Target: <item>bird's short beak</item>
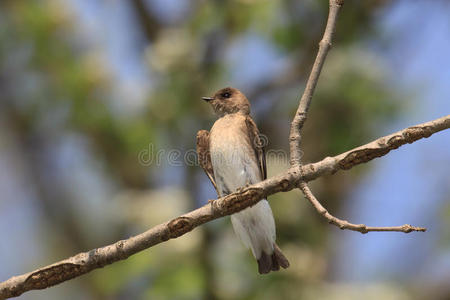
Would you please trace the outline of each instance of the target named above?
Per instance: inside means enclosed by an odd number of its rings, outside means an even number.
[[[214,99],[213,97],[202,97],[203,100],[207,102],[208,102]]]

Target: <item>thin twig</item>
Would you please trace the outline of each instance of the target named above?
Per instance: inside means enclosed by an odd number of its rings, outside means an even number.
[[[344,1],[342,0],[329,0],[329,13],[325,31],[322,39],[319,44],[319,49],[312,69],[307,82],[304,92],[302,96],[295,116],[291,124],[290,141],[290,161],[291,167],[302,167],[301,158],[301,130],[305,122],[314,91],[318,81],[322,68],[331,45],[332,40],[335,30],[338,13]],[[310,202],[319,214],[323,215],[330,223],[335,225],[342,229],[347,229],[364,233],[371,231],[398,231],[408,233],[412,231],[424,231],[427,229],[408,225],[392,227],[368,227],[363,224],[353,224],[335,217],[330,214],[321,204],[314,195],[303,178],[299,183],[299,187],[305,196]]]
[[[170,239],[176,238],[207,222],[239,211],[256,203],[263,198],[276,193],[289,191],[297,187],[300,181],[310,181],[324,175],[331,174],[344,169],[349,169],[355,166],[369,161],[377,157],[383,156],[402,145],[413,142],[422,138],[428,137],[437,132],[450,128],[450,115],[438,119],[411,127],[373,141],[369,143],[334,157],[328,157],[318,162],[301,167],[294,167],[281,174],[245,188],[239,191],[219,199],[175,219],[158,225],[139,235],[115,243],[107,246],[88,251],[20,276],[16,276],[0,283],[0,299],[18,296],[27,291],[47,288],[118,261],[123,260],[134,254]]]
[[[323,37],[319,44],[319,49],[310,74],[308,78],[304,92],[300,100],[298,108],[291,124],[289,139],[290,151],[290,163],[292,167],[301,165],[301,151],[300,146],[301,140],[301,136],[300,132],[306,119],[306,115],[308,111],[324,62],[332,44],[332,40],[335,30],[337,17],[339,10],[343,4],[344,0],[330,0],[330,7],[326,26]]]
[[[330,47],[338,10],[342,4],[342,0],[330,0],[330,12],[324,36],[320,44],[319,52],[296,115],[292,123],[290,138],[291,162],[291,169],[280,175],[268,179],[240,190],[163,224],[158,225],[139,235],[115,243],[110,245],[79,254],[67,259],[23,275],[17,276],[0,283],[0,299],[17,296],[27,291],[37,289],[43,289],[82,275],[93,270],[126,258],[136,253],[155,245],[180,236],[207,222],[242,210],[275,193],[288,191],[300,185],[306,192],[310,191],[304,182],[343,169],[348,169],[354,166],[384,155],[404,144],[409,143],[450,127],[450,116],[408,128],[332,158],[326,158],[319,162],[302,167],[300,163],[300,130],[305,118],[326,54]],[[312,203],[330,221],[350,229],[355,226],[361,231],[398,231],[409,232],[413,230],[420,230],[409,225],[385,228],[351,224],[333,217],[324,209],[311,193],[304,193],[309,195],[309,199],[315,199]]]
[[[329,223],[335,225],[343,230],[346,229],[360,232],[364,234],[373,231],[381,231],[400,232],[409,233],[413,231],[418,231],[425,232],[427,228],[420,227],[416,227],[406,224],[402,226],[382,227],[369,227],[363,224],[357,224],[349,223],[348,221],[337,218],[330,214],[321,204],[313,194],[306,182],[302,181],[299,186],[303,193],[318,213],[327,219]]]

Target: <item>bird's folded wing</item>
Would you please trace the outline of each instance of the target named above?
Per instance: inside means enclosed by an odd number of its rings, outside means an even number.
[[[264,148],[266,143],[266,141],[262,139],[258,129],[255,123],[251,117],[247,115],[246,120],[246,124],[250,142],[255,152],[255,154],[261,173],[263,180],[267,179],[266,161],[265,152]]]
[[[217,188],[216,181],[215,183],[214,173],[212,165],[210,152],[209,145],[209,141],[210,133],[206,130],[200,130],[197,134],[197,153],[200,166],[201,166],[210,180],[214,187],[218,195],[219,195]]]

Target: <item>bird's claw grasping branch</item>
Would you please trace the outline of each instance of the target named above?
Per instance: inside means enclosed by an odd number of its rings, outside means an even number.
[[[0,299],[19,296],[27,291],[47,288],[82,275],[94,270],[124,259],[132,255],[155,245],[180,236],[205,223],[246,208],[267,196],[280,192],[287,192],[298,186],[300,181],[310,181],[325,175],[329,175],[341,170],[347,170],[355,166],[385,155],[391,151],[405,144],[430,136],[435,133],[450,128],[450,115],[428,122],[404,129],[333,157],[328,157],[318,162],[292,168],[279,175],[267,179],[233,194],[214,200],[206,205],[173,220],[154,226],[145,232],[113,244],[88,251],[25,274],[13,277],[0,283]],[[404,225],[406,233],[413,229]]]
[[[450,115],[425,123],[408,128],[346,152],[334,157],[328,157],[319,162],[302,166],[300,162],[300,130],[306,118],[306,113],[326,55],[331,45],[331,39],[335,26],[337,13],[342,5],[344,0],[330,0],[330,11],[324,36],[329,34],[330,39],[323,39],[319,46],[319,51],[298,110],[292,123],[290,136],[291,168],[282,174],[270,178],[222,198],[210,202],[206,205],[170,221],[158,225],[140,234],[104,247],[91,250],[23,275],[16,276],[0,283],[0,299],[19,296],[27,291],[47,288],[126,258],[155,245],[180,236],[203,224],[213,220],[242,210],[256,203],[267,196],[280,192],[287,192],[298,186],[304,186],[310,191],[305,182],[327,174],[331,174],[341,170],[347,170],[357,165],[385,155],[392,150],[422,138],[428,137],[437,132],[450,128]],[[356,225],[336,218],[329,214],[314,197],[307,196],[308,200],[315,199],[312,204],[320,204],[318,212],[325,216],[330,222],[342,229],[351,229],[364,233],[370,231],[398,231],[407,233],[413,231],[425,231],[425,228],[414,227],[410,225],[405,225],[397,227],[368,227],[364,225]]]

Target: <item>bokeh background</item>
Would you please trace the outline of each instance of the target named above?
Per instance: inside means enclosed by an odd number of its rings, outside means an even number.
[[[324,28],[328,6],[325,0],[281,1],[259,0],[209,1],[143,0],[1,0],[0,11],[0,281],[66,257],[128,237],[206,203],[216,195],[200,167],[186,163],[184,157],[194,149],[196,131],[210,128],[215,119],[209,106],[199,99],[226,85],[240,88],[252,102],[252,115],[269,141],[268,149],[287,151],[289,126]],[[332,214],[354,222],[380,226],[411,224],[428,227],[427,233],[372,233],[365,235],[340,230],[326,223],[305,201],[298,190],[269,197],[276,218],[279,243],[292,264],[288,270],[264,276],[257,275],[255,261],[235,237],[228,218],[212,222],[180,238],[151,248],[123,261],[44,291],[27,292],[22,299],[450,299],[450,132],[441,132],[369,163],[313,182],[311,186]],[[339,153],[399,129],[446,115],[450,110],[450,3],[446,1],[369,1],[347,0],[338,21],[334,46],[326,62],[310,112],[304,135],[304,162],[312,162]],[[287,167],[287,160],[269,160],[268,175],[275,175]]]

